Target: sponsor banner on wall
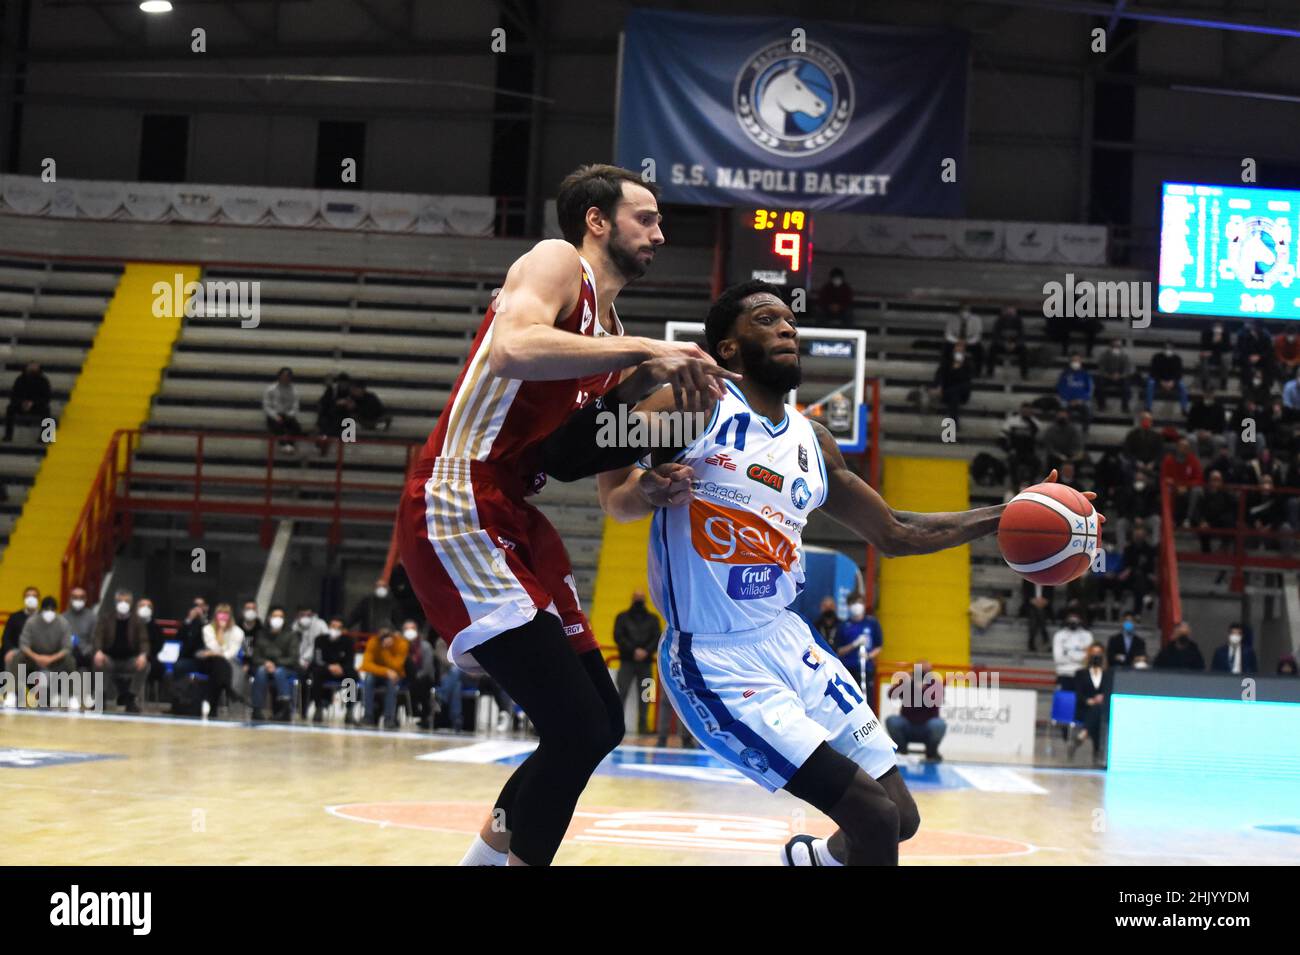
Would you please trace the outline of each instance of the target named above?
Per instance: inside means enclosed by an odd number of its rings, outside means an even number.
[[[171,218],[172,198],[170,186],[143,183],[139,184],[128,184],[124,194],[123,206],[129,217],[141,221],[160,221]]]
[[[1107,229],[1100,225],[1061,224],[1057,227],[1056,260],[1073,264],[1104,264],[1106,259]]]
[[[224,186],[217,190],[221,216],[231,223],[242,225],[251,225],[259,223],[266,217],[270,207],[271,191],[262,187],[246,186]]]
[[[5,203],[12,211],[25,215],[35,215],[43,213],[49,206],[53,193],[49,186],[36,177],[16,176],[5,176],[1,193]]]
[[[1005,234],[1005,223],[993,221],[967,221],[953,223],[953,243],[958,257],[984,260],[999,259],[1003,257]]]
[[[77,209],[80,216],[93,219],[107,219],[113,217],[122,207],[125,188],[122,182],[109,182],[85,181],[77,183],[74,187]]]
[[[375,193],[370,196],[370,219],[379,230],[399,232],[408,230],[413,226],[419,213],[421,197],[412,194],[394,193]]]
[[[1056,257],[1058,225],[1043,223],[1007,223],[1005,237],[1006,259],[1010,261],[1037,262],[1051,261]]]
[[[214,219],[219,209],[219,203],[215,187],[180,185],[172,187],[172,208],[180,219],[192,222],[207,222]]]
[[[1037,693],[1032,690],[999,688],[995,691],[971,686],[945,686],[939,716],[947,725],[939,750],[944,758],[991,758],[1031,762],[1034,754],[1034,733],[1037,708]],[[884,720],[899,714],[901,703],[883,690],[889,685],[882,677],[881,707],[880,714]]]
[[[321,216],[332,227],[342,229],[356,229],[366,219],[369,207],[368,195],[360,191],[324,191],[320,193],[321,201]]]
[[[273,220],[278,224],[296,227],[305,227],[318,217],[320,210],[320,193],[314,190],[275,191],[272,197],[269,206]]]

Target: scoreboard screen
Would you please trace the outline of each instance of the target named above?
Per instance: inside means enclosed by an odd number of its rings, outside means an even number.
[[[732,217],[730,279],[733,283],[753,278],[764,280],[779,286],[807,288],[811,271],[812,245],[812,215],[807,210],[751,208],[734,209]]]
[[[1300,286],[1296,282],[1294,236],[1300,224],[1300,190],[1261,189],[1247,186],[1163,183],[1157,304],[1161,313],[1300,319]]]

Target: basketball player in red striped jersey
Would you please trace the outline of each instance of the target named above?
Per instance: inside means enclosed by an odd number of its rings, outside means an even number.
[[[579,600],[567,553],[556,530],[524,497],[538,488],[532,476],[545,469],[540,445],[564,424],[568,434],[594,442],[596,408],[630,407],[663,384],[670,384],[682,410],[697,410],[721,396],[723,378],[734,378],[696,345],[625,336],[613,304],[622,287],[644,274],[664,241],[655,185],[615,166],[587,165],[566,177],[557,195],[557,213],[564,240],[543,240],[513,263],[470,348],[468,359],[407,482],[397,516],[400,556],[428,620],[449,644],[451,661],[466,669],[485,671],[525,710],[540,736],[538,748],[514,771],[463,864],[550,864],[571,819],[574,807],[592,772],[624,736],[622,707]],[[601,468],[632,462],[639,452],[624,450],[625,460],[602,459]],[[560,454],[581,460],[591,447]]]

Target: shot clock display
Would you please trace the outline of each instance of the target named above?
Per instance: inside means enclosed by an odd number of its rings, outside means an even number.
[[[812,253],[812,216],[808,211],[761,208],[743,208],[732,211],[731,274],[732,283],[755,277],[781,286],[808,288]]]

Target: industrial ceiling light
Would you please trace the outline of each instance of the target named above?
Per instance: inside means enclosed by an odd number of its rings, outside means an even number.
[[[171,12],[173,8],[170,0],[144,0],[139,5],[140,10],[146,13],[157,14]]]

